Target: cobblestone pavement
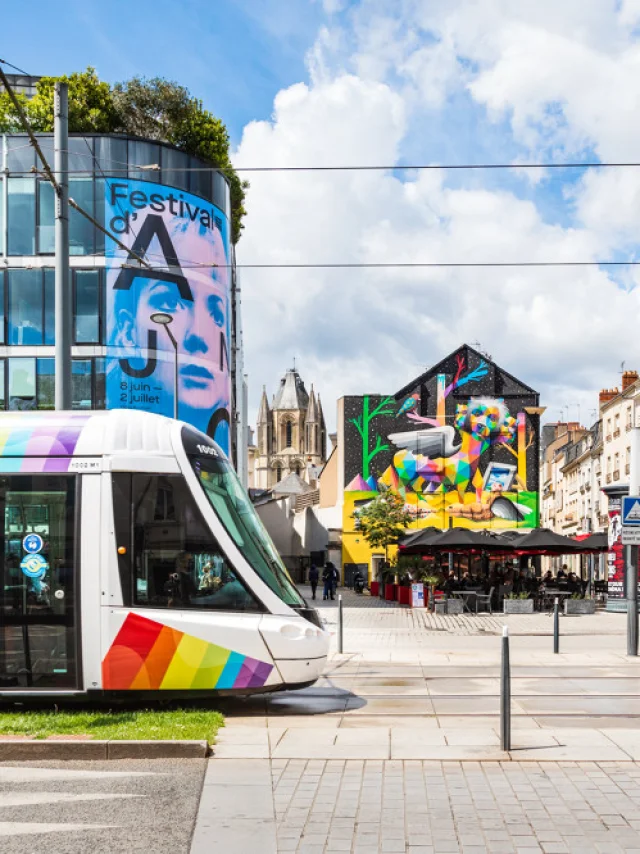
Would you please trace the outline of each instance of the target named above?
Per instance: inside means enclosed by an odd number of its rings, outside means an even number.
[[[302,854],[329,854],[333,852],[404,854],[532,854],[537,851],[546,854],[611,854],[640,852],[640,768],[637,764],[501,762],[333,761],[273,760],[272,769],[278,852],[298,852]]]
[[[414,609],[367,595],[358,595],[344,587],[338,591],[343,600],[345,630],[361,634],[375,643],[378,636],[385,636],[387,642],[395,646],[402,645],[408,641],[412,644],[422,646],[431,644],[433,635],[502,635],[502,626],[507,625],[512,635],[546,636],[552,634],[553,628],[551,612],[540,612],[529,615],[508,615],[484,612],[455,615],[432,614],[428,609]],[[626,627],[625,616],[600,609],[595,615],[561,616],[561,634],[568,635],[600,634],[608,636],[624,634]],[[337,600],[324,601],[320,598],[311,603],[319,610],[329,629],[334,631],[337,623]],[[307,599],[311,599],[310,589],[302,586],[301,590]]]

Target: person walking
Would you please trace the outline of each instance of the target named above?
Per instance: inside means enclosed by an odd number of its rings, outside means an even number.
[[[319,572],[315,564],[312,563],[309,570],[309,582],[311,587],[312,593],[312,599],[315,600],[316,598],[316,592],[319,579]]]
[[[333,566],[330,562],[325,565],[322,576],[323,584],[323,600],[327,600],[330,598],[334,598],[333,593]]]
[[[337,568],[334,564],[330,562],[329,564],[331,568],[331,599],[334,600],[336,592],[340,579],[340,574]]]

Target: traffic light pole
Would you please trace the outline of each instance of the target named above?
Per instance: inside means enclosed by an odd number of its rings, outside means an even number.
[[[638,545],[630,545],[625,547],[625,593],[627,601],[627,656],[638,656]],[[640,494],[640,429],[634,425],[631,431],[630,442],[630,474],[629,495],[636,496]]]

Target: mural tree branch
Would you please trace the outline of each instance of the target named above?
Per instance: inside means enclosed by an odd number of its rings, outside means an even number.
[[[356,418],[351,418],[350,422],[356,427],[362,441],[362,476],[366,481],[370,475],[370,466],[373,459],[379,454],[389,449],[389,445],[383,442],[381,436],[376,434],[374,448],[369,451],[369,427],[374,418],[378,416],[391,416],[395,414],[393,407],[394,399],[389,396],[384,397],[373,409],[369,408],[370,397],[366,395],[363,399],[363,412]]]

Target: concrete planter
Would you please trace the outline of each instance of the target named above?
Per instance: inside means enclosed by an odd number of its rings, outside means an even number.
[[[564,611],[565,615],[572,614],[595,614],[596,608],[596,601],[593,599],[565,599],[564,604]]]
[[[503,612],[506,614],[533,614],[534,599],[505,599],[503,601]]]
[[[463,613],[463,600],[455,598],[451,598],[446,601],[446,608],[445,613],[449,614],[449,615],[453,614],[457,615]]]

